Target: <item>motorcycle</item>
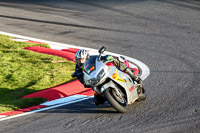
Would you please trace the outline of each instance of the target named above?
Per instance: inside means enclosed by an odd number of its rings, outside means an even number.
[[[96,92],[107,100],[109,104],[113,107],[119,112],[124,113],[128,111],[128,105],[129,105],[140,99],[145,99],[145,97],[139,89],[139,85],[134,81],[132,79],[129,75],[121,71],[117,68],[106,61],[101,59],[103,53],[106,49],[104,46],[103,47],[99,49],[99,54],[100,55],[92,56],[88,59],[86,61],[83,66],[84,81],[86,85],[91,86],[95,92]]]

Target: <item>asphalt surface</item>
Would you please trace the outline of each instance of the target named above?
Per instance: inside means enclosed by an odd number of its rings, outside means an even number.
[[[100,0],[96,1],[88,0],[34,0],[34,2],[22,0],[0,0],[0,31],[8,32],[47,40],[94,48],[98,48],[103,45],[107,47],[107,50],[113,52],[129,56],[137,59],[143,62],[150,68],[151,72],[150,76],[144,81],[148,98],[145,101],[133,104],[129,108],[129,112],[125,114],[119,114],[107,104],[101,107],[95,107],[92,99],[50,110],[0,122],[0,132],[13,133],[19,132],[24,133],[29,132],[29,133],[82,132],[141,132],[154,133],[158,132],[167,133],[171,132],[192,133],[200,133],[200,59],[200,1],[196,0],[131,0]]]

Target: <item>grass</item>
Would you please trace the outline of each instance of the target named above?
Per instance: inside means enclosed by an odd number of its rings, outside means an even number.
[[[22,48],[33,46],[40,46],[49,48],[48,44],[37,44],[21,42],[17,42],[12,40],[8,37],[0,35],[0,113],[10,111],[16,110],[22,108],[28,107],[32,105],[37,105],[47,100],[40,98],[22,98],[23,96],[48,88],[53,87],[59,84],[65,83],[74,79],[70,76],[74,70],[75,64],[62,58],[45,54],[42,54],[27,50]]]

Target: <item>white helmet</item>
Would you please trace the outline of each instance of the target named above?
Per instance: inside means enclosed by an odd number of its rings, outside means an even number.
[[[79,49],[81,50],[77,51],[75,57],[76,63],[80,65],[80,59],[86,59],[86,61],[89,57],[89,53],[84,49]]]

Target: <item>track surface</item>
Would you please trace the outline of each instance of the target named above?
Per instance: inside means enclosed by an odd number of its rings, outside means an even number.
[[[129,56],[140,60],[149,66],[151,73],[149,77],[144,81],[148,97],[146,101],[136,103],[129,107],[129,112],[125,114],[121,114],[117,113],[107,104],[101,107],[95,107],[92,99],[39,113],[8,120],[0,122],[0,132],[13,133],[17,132],[24,133],[28,132],[32,133],[45,132],[51,133],[60,132],[159,132],[200,132],[200,59],[200,2],[197,0],[184,0],[180,1],[168,0],[115,0],[100,0],[96,1],[88,0],[34,0],[34,2],[26,2],[22,0],[0,0],[0,31],[2,31],[43,39],[93,48],[98,48],[102,45],[106,46],[108,51],[114,52]]]

